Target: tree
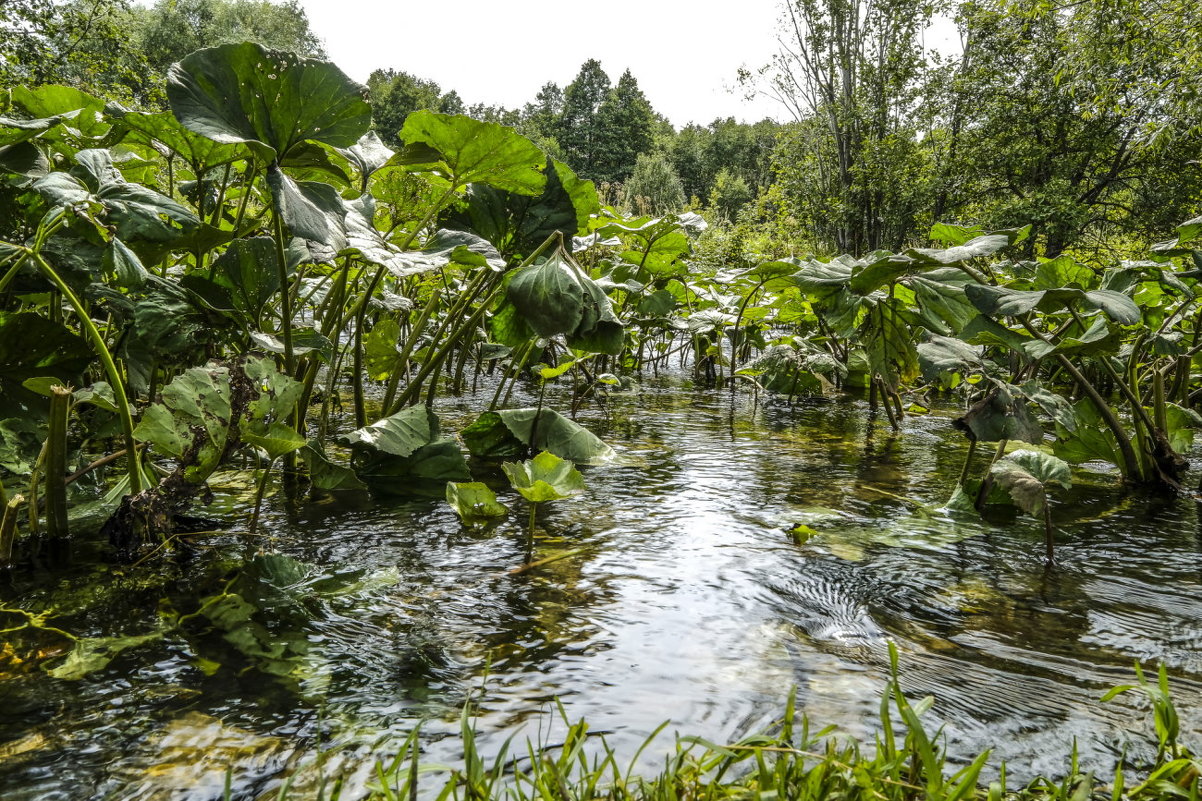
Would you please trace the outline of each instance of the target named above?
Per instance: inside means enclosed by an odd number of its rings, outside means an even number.
[[[1202,186],[1202,173],[1195,163],[1202,155],[1198,124],[1202,114],[1197,88],[1202,80],[1202,28],[1181,22],[1196,17],[1197,9],[1181,0],[1110,0],[1055,8],[1036,0],[981,0],[963,5],[959,16],[967,44],[944,98],[943,134],[932,141],[942,174],[936,207],[943,213],[997,227],[1033,224],[1027,252],[1054,256],[1084,239],[1103,244],[1126,241],[1138,247],[1160,238],[1181,220],[1195,215]]]
[[[622,182],[633,172],[638,155],[648,151],[652,148],[656,115],[630,71],[626,70],[615,87],[608,92],[596,115],[597,138],[599,145],[595,154],[592,179],[601,181]]]
[[[610,82],[599,61],[590,58],[582,66],[576,77],[564,92],[563,108],[556,127],[557,139],[562,148],[568,165],[581,176],[590,179],[597,177],[601,139],[598,124],[598,113],[610,90]]]
[[[306,13],[297,0],[287,0],[277,3],[266,0],[158,0],[152,7],[135,9],[135,36],[152,67],[161,72],[196,49],[225,43],[251,40],[272,48],[296,53],[300,55],[323,57],[324,51],[320,40],[310,28]]]
[[[409,114],[418,110],[440,111],[443,101],[440,87],[436,82],[420,79],[408,73],[389,69],[375,71],[369,76],[367,85],[372,98],[372,112],[374,126],[383,142],[393,147],[400,147],[398,134]],[[456,93],[452,101],[457,100],[462,108],[462,102]]]
[[[526,136],[553,137],[557,134],[557,125],[564,106],[564,92],[555,82],[548,82],[541,87],[533,102],[528,103],[522,108],[520,129]]]
[[[727,168],[723,168],[716,177],[709,198],[708,205],[715,210],[724,218],[731,221],[735,220],[743,206],[753,199],[754,195],[746,180],[740,175]]]
[[[661,153],[649,154],[644,153],[637,157],[635,168],[623,188],[623,204],[638,214],[649,214],[662,215],[676,212],[684,207],[686,200],[681,182],[667,157]]]
[[[906,152],[906,173],[912,165],[917,138],[916,99],[925,64],[920,35],[929,22],[933,7],[921,0],[794,0],[788,4],[787,29],[780,39],[781,49],[771,66],[769,90],[789,109],[805,133],[792,139],[793,146],[805,149],[777,162],[786,182],[805,186],[811,196],[796,195],[798,216],[818,237],[841,251],[862,252],[883,246],[900,247],[914,230],[914,215],[910,196],[897,196],[904,187],[885,155]],[[797,175],[798,169],[809,169],[813,174]]]
[[[129,35],[131,9],[126,0],[5,0],[0,6],[0,86],[59,84],[71,85],[97,95],[128,102],[141,102],[155,95],[153,76],[136,42]]]

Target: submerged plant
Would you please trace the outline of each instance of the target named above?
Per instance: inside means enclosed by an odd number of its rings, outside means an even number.
[[[446,501],[465,524],[474,525],[507,515],[509,510],[506,506],[498,501],[494,492],[486,485],[480,482],[448,482],[446,486]]]

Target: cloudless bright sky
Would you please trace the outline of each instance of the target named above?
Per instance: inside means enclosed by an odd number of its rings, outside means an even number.
[[[315,33],[324,40],[328,57],[353,78],[363,83],[375,68],[391,68],[437,82],[444,92],[455,88],[466,104],[481,102],[515,109],[532,100],[543,84],[551,80],[563,87],[572,81],[584,60],[598,58],[614,84],[628,67],[654,108],[679,128],[690,122],[706,124],[718,117],[731,116],[750,123],[766,117],[787,118],[776,102],[763,98],[747,103],[737,85],[737,71],[742,64],[754,69],[768,62],[775,51],[779,0],[743,0],[733,3],[645,0],[640,3],[584,3],[567,0],[443,0],[420,2],[368,0],[300,0]]]

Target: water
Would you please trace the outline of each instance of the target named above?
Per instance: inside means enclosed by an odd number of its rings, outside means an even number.
[[[494,749],[513,732],[556,740],[549,710],[556,699],[627,755],[666,719],[670,730],[723,741],[763,728],[779,715],[791,687],[813,721],[870,739],[888,666],[887,642],[897,643],[905,691],[937,698],[928,719],[945,727],[952,758],[961,761],[990,746],[1016,777],[1064,772],[1074,737],[1086,765],[1108,771],[1124,748],[1135,761],[1148,755],[1149,721],[1133,700],[1098,701],[1109,687],[1132,680],[1132,661],[1162,661],[1169,667],[1185,733],[1202,732],[1202,614],[1197,503],[1119,493],[1112,472],[1081,470],[1054,508],[1058,565],[1044,567],[1041,526],[1026,518],[990,523],[943,513],[967,448],[945,410],[908,420],[896,436],[859,401],[757,404],[665,378],[585,411],[580,419],[621,452],[616,463],[586,469],[587,494],[548,505],[540,516],[534,559],[579,549],[579,553],[520,574],[506,572],[526,561],[525,508],[494,467],[472,465],[515,511],[488,531],[466,529],[439,499],[375,499],[356,494],[289,505],[277,497],[268,504],[262,537],[206,536],[200,554],[136,568],[94,564],[94,548],[77,542],[72,567],[25,567],[0,588],[4,606],[58,611],[49,623],[81,636],[139,635],[154,631],[163,611],[192,612],[227,585],[254,606],[250,656],[203,617],[119,654],[106,668],[71,682],[35,670],[37,651],[64,653],[70,644],[52,634],[8,634],[13,651],[0,651],[0,797],[7,799],[206,799],[220,797],[226,765],[233,765],[235,796],[254,798],[290,775],[304,788],[319,750],[331,751],[326,772],[347,771],[351,785],[363,783],[372,760],[422,719],[430,758],[455,760],[458,710],[471,694],[485,745]],[[234,488],[206,512],[238,529],[245,506]],[[443,408],[444,428],[454,431],[488,401],[472,397]],[[800,522],[816,532],[800,545],[788,532]]]

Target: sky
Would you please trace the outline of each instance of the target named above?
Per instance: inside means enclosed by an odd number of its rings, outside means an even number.
[[[786,117],[778,103],[764,98],[748,103],[736,88],[739,67],[755,68],[769,61],[776,48],[775,32],[780,0],[743,0],[737,3],[684,2],[680,0],[645,0],[641,3],[584,3],[571,0],[442,0],[438,2],[381,2],[377,0],[300,0],[317,35],[324,40],[328,57],[354,79],[363,82],[375,68],[392,68],[437,82],[444,92],[454,88],[467,104],[480,102],[514,108],[533,100],[540,87],[550,80],[566,87],[589,57],[598,59],[613,82],[629,67],[653,107],[678,127],[693,121],[704,124],[728,115],[744,121]]]
[[[728,116],[750,123],[767,117],[786,121],[789,112],[777,101],[761,95],[749,101],[736,80],[741,66],[754,70],[768,63],[776,52],[782,0],[739,0],[733,3],[644,0],[640,3],[585,3],[574,0],[451,0],[416,2],[378,0],[300,0],[317,35],[324,40],[328,58],[361,83],[377,68],[391,68],[437,82],[444,92],[455,89],[466,104],[482,103],[520,109],[550,80],[565,88],[588,58],[598,58],[613,83],[629,68],[653,107],[679,128],[691,122],[706,124]],[[940,20],[926,38],[928,45],[946,50],[959,40],[950,21]]]

